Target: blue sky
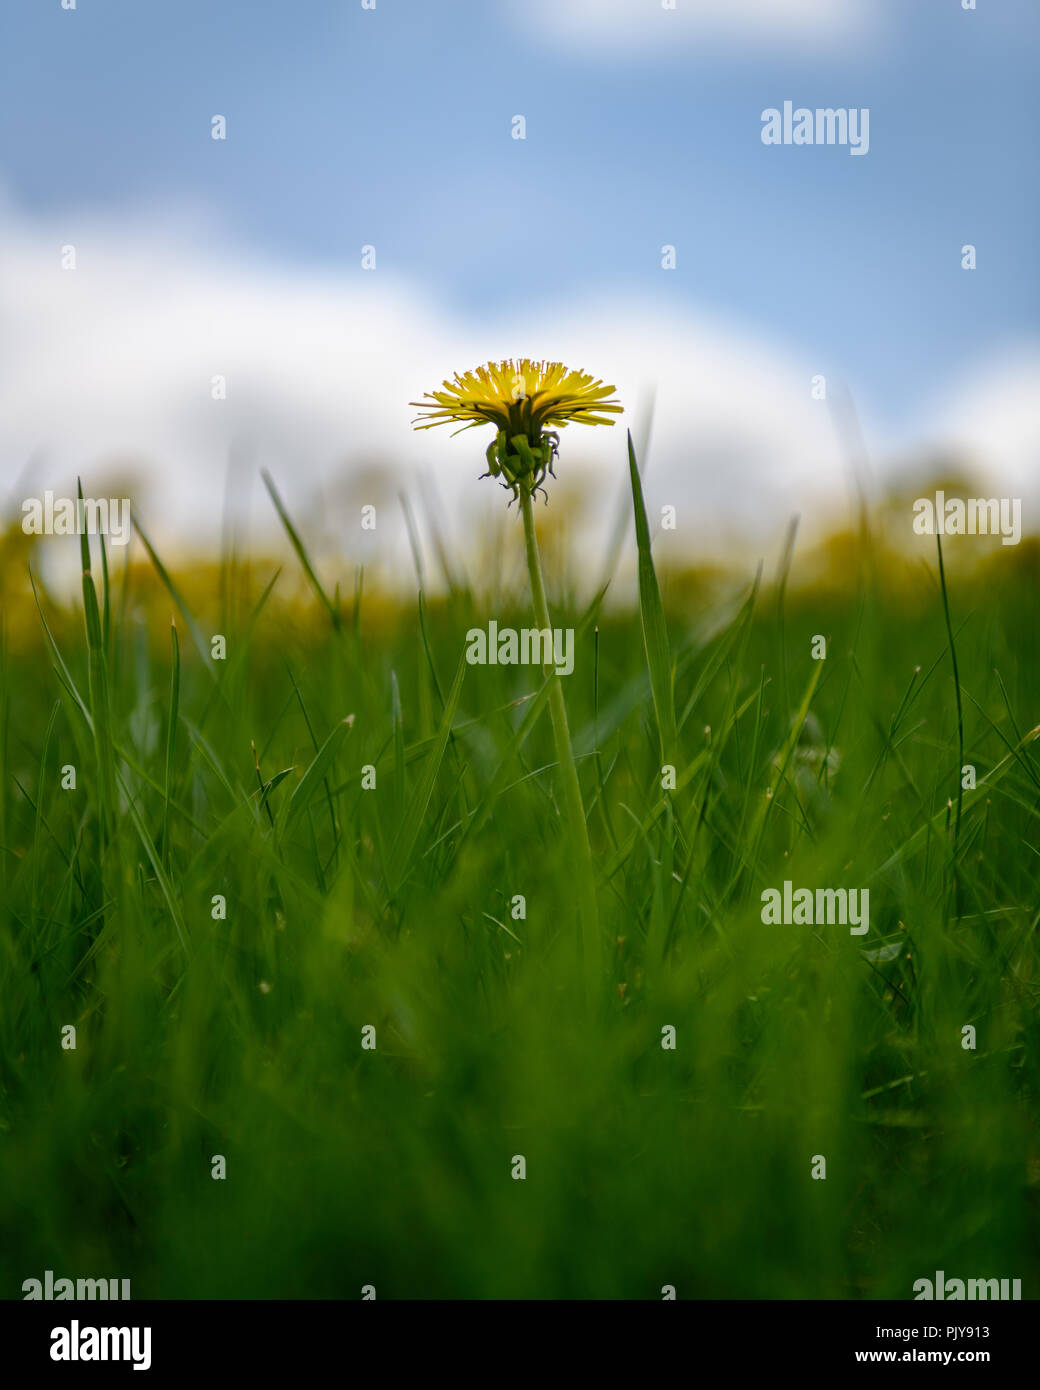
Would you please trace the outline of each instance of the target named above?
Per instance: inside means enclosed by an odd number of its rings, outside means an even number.
[[[361,285],[360,246],[376,245],[380,270],[444,313],[475,323],[528,323],[560,303],[624,303],[725,322],[844,377],[867,416],[895,437],[924,401],[979,363],[1038,339],[1038,143],[1033,120],[1040,49],[1040,11],[1028,0],[983,0],[969,13],[955,0],[775,0],[791,22],[755,25],[756,0],[678,0],[675,15],[650,0],[407,0],[286,2],[82,0],[71,14],[55,0],[5,0],[0,49],[0,192],[20,217],[74,237],[77,218],[176,217],[197,209],[227,255],[278,273]],[[760,139],[762,109],[790,100],[809,107],[870,107],[870,154],[855,158],[843,147],[767,148]],[[209,140],[211,114],[228,117],[228,141]],[[960,269],[962,243],[978,246],[978,270]],[[660,247],[675,244],[679,268],[661,271]],[[861,19],[829,37],[825,17]],[[510,120],[525,115],[527,140],[510,139]],[[696,9],[711,11],[718,23],[698,28]]]
[[[512,19],[508,4],[379,0],[375,12],[343,0],[287,4],[84,0],[75,14],[36,0],[9,1],[5,11],[0,111],[4,131],[2,172],[9,192],[28,211],[173,199],[212,207],[237,243],[283,262],[355,269],[360,244],[376,244],[381,263],[421,282],[450,304],[474,311],[613,285],[722,310],[773,329],[841,364],[886,414],[896,414],[960,362],[1037,327],[1038,155],[1034,117],[1040,14],[1034,4],[987,0],[966,14],[955,0],[878,1],[882,32],[851,51],[740,51],[739,45],[609,52],[538,40]],[[871,150],[860,159],[841,148],[773,149],[759,140],[761,109],[789,98],[798,104],[871,108]],[[214,111],[230,119],[226,147],[205,138]],[[957,251],[966,240],[979,246],[979,270],[966,276]],[[676,244],[679,268],[668,278],[659,268],[659,246]],[[515,113],[527,116],[527,140],[508,138]]]

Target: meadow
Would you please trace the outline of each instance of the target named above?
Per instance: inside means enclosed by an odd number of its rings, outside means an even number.
[[[693,1298],[911,1299],[914,1280],[935,1276],[1020,1278],[1026,1299],[1040,1290],[1039,928],[1040,916],[1040,546],[979,549],[965,536],[913,558],[891,549],[876,515],[810,556],[794,542],[761,573],[656,572],[638,486],[624,553],[639,560],[639,587],[584,591],[550,544],[545,552],[552,621],[574,629],[574,672],[562,678],[594,861],[598,936],[592,960],[578,952],[581,884],[566,837],[545,680],[537,667],[465,663],[468,629],[532,626],[521,566],[504,586],[467,581],[453,565],[410,601],[366,591],[363,579],[315,558],[285,505],[286,555],[279,560],[228,552],[184,573],[149,547],[146,525],[119,555],[92,544],[81,602],[70,604],[28,577],[35,549],[11,528],[0,568],[0,1294],[11,1299],[48,1268],[59,1275],[128,1278],[136,1298],[440,1298]],[[869,889],[870,929],[762,922],[762,892],[785,884]]]

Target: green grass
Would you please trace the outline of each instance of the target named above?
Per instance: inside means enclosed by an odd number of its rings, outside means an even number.
[[[837,582],[799,583],[798,561],[773,584],[748,578],[712,587],[654,571],[634,466],[641,607],[593,603],[548,581],[552,621],[577,627],[575,672],[563,684],[597,874],[603,971],[589,1000],[575,947],[581,911],[543,680],[528,667],[468,667],[461,659],[469,626],[531,626],[523,585],[508,603],[454,580],[448,595],[400,605],[322,581],[272,482],[267,484],[296,551],[283,572],[226,554],[219,574],[193,579],[143,555],[139,567],[95,551],[79,614],[26,587],[24,556],[7,561],[0,663],[0,1267],[5,1298],[42,1273],[130,1277],[134,1297],[356,1297],[371,1283],[381,1297],[657,1298],[668,1283],[683,1297],[910,1298],[917,1277],[1021,1277],[1026,1298],[1040,1289],[1039,746],[1040,555],[1026,543],[971,576],[953,562],[894,568],[876,540],[844,538]],[[870,887],[870,933],[761,923],[760,892],[788,878],[798,886]],[[960,794],[960,742],[980,784]],[[662,761],[676,766],[676,791],[661,790]],[[210,659],[211,635],[227,637],[227,660]],[[813,1156],[826,1156],[827,1181],[811,1180]],[[814,634],[828,639],[826,661],[810,657]],[[211,1179],[213,1155],[226,1156],[227,1180]],[[65,1024],[77,1027],[76,1051],[60,1047]],[[526,1180],[511,1178],[513,1155],[526,1157]]]

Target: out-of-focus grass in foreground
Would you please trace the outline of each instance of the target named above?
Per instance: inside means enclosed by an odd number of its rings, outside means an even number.
[[[962,688],[964,755],[979,783],[960,798],[957,707],[937,564],[898,564],[867,534],[842,537],[808,586],[799,566],[761,581],[661,575],[674,715],[675,791],[662,791],[660,648],[649,665],[639,607],[598,606],[553,586],[553,622],[576,627],[576,671],[564,683],[598,875],[604,966],[600,990],[583,1009],[575,947],[577,913],[540,674],[526,667],[460,665],[469,627],[532,625],[525,601],[455,584],[446,596],[402,605],[325,583],[298,596],[299,556],[284,571],[229,555],[209,572],[162,574],[135,539],[128,563],[93,551],[92,620],[27,587],[27,553],[13,545],[4,568],[0,719],[0,1296],[42,1273],[130,1277],[134,1297],[359,1297],[368,1284],[381,1296],[658,1298],[667,1283],[682,1297],[910,1297],[917,1277],[1021,1277],[1025,1298],[1040,1290],[1040,1157],[1038,972],[1040,748],[1040,555],[1035,543],[1000,549],[969,577],[947,544],[950,615]],[[797,886],[870,888],[870,929],[762,925],[760,892],[788,878]],[[813,636],[827,637],[826,661],[811,659]],[[213,1155],[226,1157],[226,1180],[211,1178]]]

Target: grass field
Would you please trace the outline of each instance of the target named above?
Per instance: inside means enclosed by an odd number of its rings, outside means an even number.
[[[58,1275],[130,1277],[133,1297],[377,1297],[660,1298],[667,1284],[682,1298],[910,1298],[917,1278],[1021,1277],[1027,1299],[1040,1289],[1040,960],[1040,743],[1040,550],[1029,540],[967,568],[968,538],[946,542],[948,618],[935,550],[911,564],[867,530],[834,539],[828,562],[716,579],[661,573],[662,613],[644,549],[641,600],[567,592],[549,565],[553,622],[576,628],[574,674],[562,678],[596,866],[600,960],[579,962],[577,890],[541,673],[527,666],[469,666],[462,660],[468,628],[532,625],[521,563],[510,596],[454,580],[446,593],[403,603],[356,589],[350,572],[306,580],[307,536],[283,568],[229,554],[209,571],[167,572],[138,540],[103,570],[99,548],[78,610],[28,586],[28,546],[7,545],[0,683],[0,1263],[5,1298],[48,1268]],[[869,930],[761,922],[761,893],[788,880],[796,886],[870,888]],[[977,787],[962,789],[961,765],[975,766]],[[662,790],[663,764],[676,767],[675,790]]]

